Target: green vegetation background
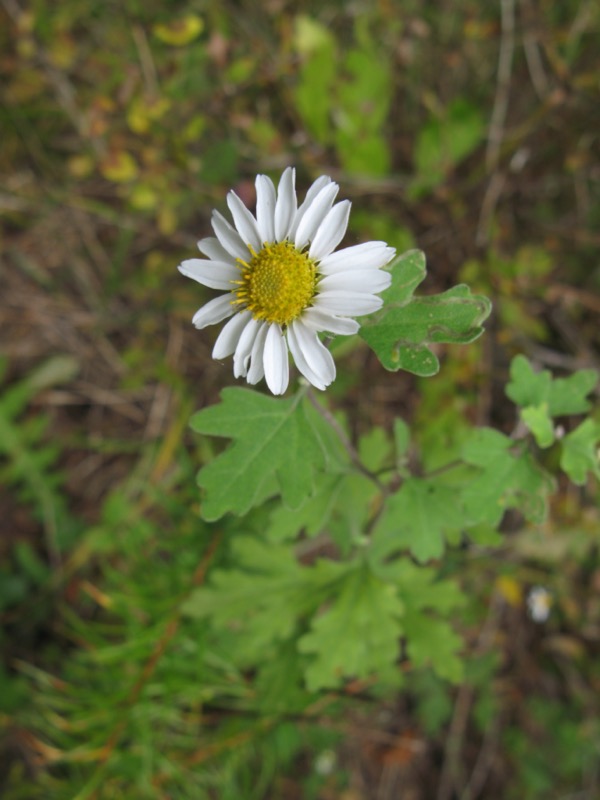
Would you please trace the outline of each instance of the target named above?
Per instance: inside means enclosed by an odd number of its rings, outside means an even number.
[[[401,789],[418,799],[599,797],[600,577],[597,490],[563,486],[542,532],[507,517],[502,547],[463,558],[451,553],[444,568],[461,578],[470,599],[456,626],[468,643],[466,679],[458,688],[405,662],[398,668],[404,684],[393,696],[373,697],[364,684],[321,695],[303,712],[277,710],[277,686],[260,685],[223,653],[207,653],[207,624],[179,616],[185,599],[227,556],[229,522],[209,525],[198,519],[197,466],[211,456],[211,444],[187,430],[191,413],[216,401],[220,388],[234,384],[230,365],[211,361],[212,333],[192,330],[190,316],[211,294],[181,278],[174,268],[209,231],[209,216],[231,186],[252,206],[254,175],[296,164],[300,188],[323,172],[336,178],[355,207],[348,240],[384,239],[402,251],[416,245],[427,252],[431,292],[463,280],[493,299],[495,311],[484,338],[467,348],[441,351],[442,373],[426,381],[384,372],[363,344],[339,349],[340,375],[329,396],[347,412],[353,436],[401,416],[443,453],[465,421],[509,430],[515,422],[503,391],[511,357],[522,351],[537,365],[563,374],[599,364],[600,82],[600,9],[592,1],[506,0],[496,3],[399,0],[372,2],[135,2],[4,0],[0,3],[0,268],[1,316],[0,475],[2,479],[0,561],[0,794],[7,800],[42,798],[257,798],[396,798]],[[549,622],[537,625],[527,613],[526,595],[533,585],[547,586],[552,602]]]

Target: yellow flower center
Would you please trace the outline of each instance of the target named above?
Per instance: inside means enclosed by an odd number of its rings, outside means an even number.
[[[299,252],[291,242],[284,241],[276,243],[265,243],[258,253],[251,251],[253,256],[249,263],[240,262],[243,268],[242,279],[238,281],[239,287],[235,292],[236,299],[232,302],[245,306],[250,311],[255,319],[286,326],[299,316],[304,309],[309,306],[315,293],[316,269],[314,262],[305,253]]]

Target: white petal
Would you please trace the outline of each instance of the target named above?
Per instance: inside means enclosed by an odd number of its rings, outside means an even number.
[[[315,235],[320,224],[324,219],[330,210],[332,206],[339,189],[338,185],[334,183],[328,183],[321,191],[313,201],[306,211],[299,223],[295,236],[295,244],[296,248],[301,249],[312,240]]]
[[[332,182],[330,177],[326,176],[319,176],[309,188],[306,194],[305,199],[298,209],[290,230],[290,239],[294,237],[301,221],[304,215],[314,200],[323,188]]]
[[[230,282],[239,280],[241,274],[239,269],[228,263],[214,261],[201,259],[190,259],[182,262],[178,269],[184,275],[212,289],[230,290],[233,288]]]
[[[353,270],[346,272],[339,272],[321,279],[318,284],[318,291],[333,290],[345,290],[376,294],[386,289],[390,286],[392,277],[390,273],[380,270],[372,269],[370,270]]]
[[[258,175],[256,179],[257,206],[256,211],[257,219],[257,223],[262,242],[273,242],[275,239],[274,219],[276,200],[276,193],[274,185],[269,177],[264,175]]]
[[[287,329],[287,341],[291,354],[296,365],[301,374],[314,386],[320,390],[324,390],[326,386],[310,367],[307,362],[297,338],[296,333],[296,327],[299,322],[295,321]]]
[[[235,260],[227,250],[222,246],[217,238],[213,237],[207,237],[197,242],[198,249],[211,260],[235,264]]]
[[[383,304],[381,298],[375,295],[352,291],[342,290],[327,290],[316,295],[314,302],[314,306],[327,313],[335,315],[348,316],[360,316],[371,313],[378,310]]]
[[[239,341],[240,336],[252,313],[246,310],[236,314],[228,321],[222,329],[213,347],[212,356],[213,359],[221,359],[233,354]]]
[[[318,177],[308,189],[303,203],[300,209],[307,208],[313,201],[325,186],[333,182],[329,176],[323,175]]]
[[[234,191],[230,191],[227,196],[227,203],[233,218],[236,229],[245,243],[253,248],[256,253],[261,249],[262,243],[255,218]]]
[[[296,320],[292,325],[297,344],[301,352],[306,365],[322,386],[327,386],[334,380],[336,373],[335,364],[331,354],[319,339],[315,331],[303,324],[301,320]],[[309,376],[305,375],[309,380]]]
[[[258,332],[260,324],[256,319],[251,318],[247,323],[240,336],[234,355],[234,375],[236,378],[241,377],[245,377],[247,373],[250,357],[255,338]]]
[[[312,242],[309,252],[309,257],[318,261],[331,253],[343,238],[346,231],[351,205],[350,201],[344,200],[333,207],[326,216],[322,222]]]
[[[192,320],[195,327],[201,329],[210,325],[215,324],[231,316],[235,310],[235,306],[232,305],[233,296],[230,292],[210,301],[196,312]]]
[[[278,324],[270,324],[266,338],[264,348],[264,369],[266,382],[271,392],[276,395],[281,395],[286,391],[289,381],[289,370],[288,353],[286,341]]]
[[[395,249],[387,246],[385,242],[367,242],[336,251],[322,259],[318,267],[321,273],[327,275],[343,270],[366,269],[375,269],[385,266],[395,255]]]
[[[264,322],[257,333],[252,349],[250,359],[250,367],[246,378],[248,383],[253,385],[259,382],[264,376],[264,366],[263,362],[264,346],[269,327],[268,323]]]
[[[278,194],[275,209],[274,221],[275,231],[275,241],[279,242],[285,240],[288,234],[297,209],[297,200],[295,190],[295,170],[289,166],[282,175],[278,187]]]
[[[326,313],[318,308],[312,307],[305,310],[302,315],[302,322],[309,327],[317,331],[325,331],[336,334],[343,335],[350,335],[356,333],[360,327],[359,323],[354,320],[341,317],[337,317]]]
[[[221,214],[217,211],[213,211],[212,220],[212,226],[218,239],[221,244],[234,259],[240,259],[246,263],[251,255],[247,247],[239,234]]]

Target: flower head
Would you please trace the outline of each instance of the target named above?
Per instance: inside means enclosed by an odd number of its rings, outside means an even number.
[[[535,586],[530,589],[527,598],[527,607],[532,620],[538,623],[543,623],[549,618],[553,602],[552,594],[544,586]]]
[[[333,381],[336,373],[333,358],[318,336],[319,332],[346,335],[358,332],[359,324],[352,318],[375,312],[383,303],[377,295],[391,284],[391,274],[381,270],[395,254],[394,249],[379,241],[365,243],[333,252],[346,233],[351,203],[346,200],[333,204],[340,187],[327,176],[320,177],[310,187],[302,204],[298,206],[295,188],[295,170],[288,167],[282,174],[277,190],[268,176],[258,175],[256,179],[257,206],[255,217],[232,190],[226,200],[234,222],[233,226],[217,211],[213,212],[212,225],[215,235],[201,240],[197,245],[206,258],[185,260],[179,267],[181,273],[209,287],[227,292],[204,305],[194,316],[193,323],[198,329],[228,319],[214,345],[212,358],[221,359],[233,354],[234,375],[255,384],[264,377],[272,394],[284,394],[289,382],[288,350],[301,374],[316,388],[323,389]]]

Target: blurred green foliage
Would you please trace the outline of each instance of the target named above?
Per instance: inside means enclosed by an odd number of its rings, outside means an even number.
[[[505,35],[498,5],[402,2],[269,4],[188,2],[107,4],[92,0],[4,2],[0,6],[0,174],[3,370],[0,401],[0,468],[6,529],[0,550],[0,724],[0,794],[7,800],[45,798],[320,798],[360,796],[359,776],[370,775],[364,796],[389,793],[392,773],[424,797],[435,796],[444,766],[457,796],[533,798],[598,795],[598,488],[598,415],[585,399],[598,353],[598,158],[597,47],[600,13],[594,2],[517,4],[517,38],[497,172],[491,175],[483,162],[490,121],[498,96],[498,52]],[[483,482],[471,499],[470,544],[452,524],[453,470],[424,507],[425,476],[412,479],[393,514],[378,521],[383,553],[388,533],[414,504],[426,510],[426,535],[403,543],[429,566],[406,565],[405,574],[343,573],[326,545],[318,567],[308,563],[325,519],[336,551],[344,555],[375,492],[363,476],[327,476],[315,497],[295,512],[274,504],[267,521],[255,515],[209,523],[200,519],[195,469],[220,451],[213,441],[184,434],[190,412],[210,404],[230,375],[211,362],[206,341],[187,329],[192,312],[204,300],[179,282],[173,268],[208,230],[208,214],[232,184],[252,206],[252,177],[258,171],[275,173],[295,162],[303,185],[319,173],[333,174],[356,205],[349,238],[382,238],[402,251],[417,246],[427,252],[436,297],[461,280],[494,300],[494,318],[485,339],[450,354],[432,347],[445,366],[434,380],[414,382],[376,372],[359,343],[343,343],[334,401],[347,393],[346,417],[364,462],[374,472],[410,463],[428,474],[464,456]],[[540,496],[525,521],[515,515],[512,496],[497,497],[499,468]],[[438,618],[425,606],[400,617],[416,576],[438,587]],[[527,615],[527,593],[534,584],[547,587],[553,599],[548,623],[537,624]],[[363,592],[384,623],[376,631],[347,611],[350,593]],[[268,594],[287,571],[297,615],[272,612]],[[327,648],[338,625],[352,624],[357,646],[349,653]],[[288,563],[282,545],[303,529],[307,564]],[[339,586],[338,600],[317,616],[320,580],[333,577]],[[381,649],[395,666],[373,683],[369,669]],[[546,472],[554,474],[558,489],[545,518]],[[304,637],[300,663],[294,638],[280,635],[287,624]],[[267,620],[272,638],[256,639],[255,618]],[[392,447],[389,420],[402,411],[412,431],[398,422]],[[494,176],[504,181],[501,197],[486,194]],[[404,591],[394,598],[380,588],[401,580]],[[522,407],[520,420],[503,393],[508,380],[510,397]],[[489,781],[476,791],[468,779],[477,773]],[[578,402],[555,405],[567,387]],[[540,369],[513,360],[522,350]]]

